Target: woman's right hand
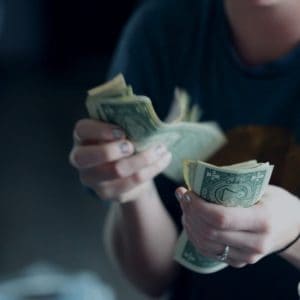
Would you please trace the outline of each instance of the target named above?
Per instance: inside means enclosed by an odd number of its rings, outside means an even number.
[[[140,198],[147,194],[147,188],[145,189],[154,177],[160,173],[168,166],[171,161],[171,154],[164,145],[156,145],[151,148],[139,153],[135,153],[134,145],[127,139],[123,130],[115,125],[94,120],[88,119],[81,119],[75,126],[73,134],[74,140],[74,145],[70,153],[70,162],[78,171],[82,184],[89,187],[94,190],[101,199],[121,202]]]

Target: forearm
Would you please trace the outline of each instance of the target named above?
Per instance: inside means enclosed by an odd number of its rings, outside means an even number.
[[[176,227],[162,204],[153,184],[151,182],[143,193],[139,194],[139,199],[122,204],[116,204],[111,208],[110,215],[106,224],[106,244],[111,245],[111,250],[117,263],[126,274],[130,281],[145,292],[152,295],[157,295],[162,294],[174,277],[176,273],[176,266],[173,260],[173,253],[177,237]]]

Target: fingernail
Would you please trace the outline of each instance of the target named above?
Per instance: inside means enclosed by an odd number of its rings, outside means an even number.
[[[179,202],[180,201],[182,200],[182,194],[177,191],[175,191],[175,196]]]
[[[155,150],[155,154],[159,157],[166,152],[166,147],[163,145],[159,145],[155,148],[154,152]]]
[[[119,139],[125,136],[124,132],[120,129],[116,128],[115,127],[112,131],[112,136],[113,134],[114,139]]]
[[[191,202],[192,200],[191,196],[187,194],[184,194],[183,199],[187,202]]]
[[[120,149],[123,154],[127,154],[131,152],[130,145],[129,146],[128,142],[123,142],[119,144]]]

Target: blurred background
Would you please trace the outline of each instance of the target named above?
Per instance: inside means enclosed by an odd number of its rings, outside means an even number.
[[[32,263],[41,262],[58,266],[70,273],[86,270],[95,272],[99,278],[114,289],[117,299],[143,299],[140,295],[131,289],[112,268],[105,255],[101,238],[102,225],[107,208],[98,200],[86,194],[80,184],[76,172],[69,166],[68,156],[72,143],[72,129],[75,122],[82,117],[87,116],[84,103],[86,90],[103,82],[116,44],[124,25],[138,4],[135,0],[112,1],[87,0],[83,1],[33,0],[0,0],[0,92],[1,106],[0,115],[1,145],[0,160],[1,164],[0,215],[0,279],[11,278]]]

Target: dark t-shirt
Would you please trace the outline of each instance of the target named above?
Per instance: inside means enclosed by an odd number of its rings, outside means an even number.
[[[193,103],[199,103],[204,113],[202,119],[217,121],[230,138],[229,146],[245,143],[260,145],[248,154],[249,159],[270,160],[279,170],[273,180],[275,184],[285,183],[281,177],[286,177],[284,170],[285,155],[292,146],[297,151],[300,138],[300,47],[296,48],[287,55],[275,61],[260,66],[247,66],[236,52],[231,39],[230,29],[224,14],[223,0],[153,0],[144,3],[136,12],[126,27],[115,54],[109,77],[113,76],[120,72],[124,74],[127,82],[132,85],[136,93],[149,96],[160,118],[165,117],[173,97],[174,87],[179,86],[187,90],[191,97]],[[242,269],[236,269],[229,267],[212,275],[201,275],[182,268],[180,276],[172,288],[171,299],[244,299],[298,300],[297,291],[297,283],[300,279],[300,271],[276,255],[271,255],[256,264]],[[181,230],[180,218],[181,212],[178,204],[174,197],[175,184],[160,175],[156,181],[162,199],[179,230]],[[232,157],[224,156],[224,164],[236,162],[234,150],[238,148],[231,146]],[[290,191],[299,191],[300,178],[299,185]],[[293,177],[290,181],[295,185]],[[299,158],[300,152],[295,156]]]

